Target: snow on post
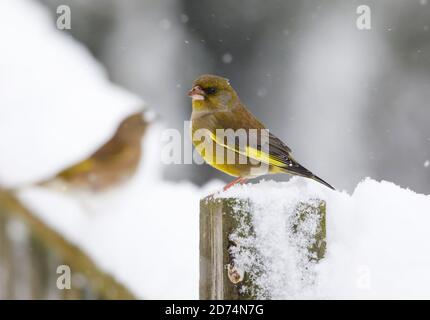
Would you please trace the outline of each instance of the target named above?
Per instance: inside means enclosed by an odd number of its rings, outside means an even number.
[[[228,192],[220,196],[210,196],[201,200],[200,207],[200,299],[266,299],[275,298],[280,295],[271,287],[271,281],[281,281],[286,279],[284,288],[292,292],[305,290],[311,287],[315,279],[314,265],[324,257],[326,246],[326,201],[313,197],[287,197],[280,203],[268,194],[263,197],[255,197],[256,187],[248,187],[255,192],[250,192],[244,187],[238,191]],[[275,240],[283,237],[285,245],[278,254],[272,251],[280,249],[271,245],[270,232]],[[262,230],[271,224],[260,223],[262,219],[281,223],[279,228],[268,230]],[[271,261],[273,255],[279,259],[278,263]],[[257,192],[265,194],[263,189]]]
[[[256,184],[238,186],[212,199],[204,199],[201,203],[201,259],[200,290],[201,298],[262,299],[428,299],[430,295],[430,245],[429,236],[430,214],[430,195],[420,194],[385,181],[380,182],[367,178],[360,182],[351,194],[344,191],[334,191],[303,178],[295,177],[286,182],[262,181]],[[237,284],[232,284],[225,268],[232,262],[230,276]]]

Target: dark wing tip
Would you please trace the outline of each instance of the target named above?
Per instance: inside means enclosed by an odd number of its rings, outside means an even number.
[[[312,176],[311,178],[316,181],[320,183],[333,190],[337,190],[335,188],[325,181],[317,176],[313,175]]]
[[[295,161],[293,159],[293,163],[292,166],[286,167],[288,173],[289,172],[294,173],[298,175],[312,179],[320,183],[333,190],[337,190],[335,188],[325,181],[317,176],[307,169]]]

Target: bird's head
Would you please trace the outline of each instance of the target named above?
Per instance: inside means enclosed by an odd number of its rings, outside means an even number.
[[[148,124],[146,120],[143,112],[140,111],[130,115],[123,120],[118,127],[116,134],[120,139],[130,141],[134,140],[139,141],[144,133],[146,128]]]
[[[187,93],[192,99],[192,104],[193,110],[211,111],[222,110],[227,110],[232,107],[238,102],[238,98],[237,94],[229,83],[228,79],[213,75],[203,75],[194,80],[192,89]]]

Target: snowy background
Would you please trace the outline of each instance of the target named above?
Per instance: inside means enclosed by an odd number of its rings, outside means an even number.
[[[428,270],[430,265],[426,233],[430,211],[430,192],[430,5],[426,0],[402,1],[365,1],[372,9],[372,29],[363,31],[356,29],[356,8],[362,1],[246,1],[235,1],[67,0],[0,0],[0,187],[25,186],[17,194],[36,213],[91,255],[103,269],[112,273],[141,298],[198,298],[198,202],[200,198],[218,189],[226,176],[205,165],[164,165],[160,162],[161,144],[160,134],[164,128],[183,129],[183,122],[190,118],[190,102],[186,94],[193,79],[202,73],[215,73],[229,78],[243,101],[276,134],[292,148],[297,159],[342,191],[331,192],[299,179],[277,185],[272,182],[231,190],[251,197],[255,188],[263,188],[283,205],[297,200],[294,195],[316,195],[328,201],[328,253],[318,270],[318,282],[311,292],[282,290],[268,286],[280,298],[310,297],[315,298],[399,298],[430,297]],[[142,163],[133,180],[121,188],[85,199],[85,209],[75,195],[29,186],[86,157],[111,136],[120,120],[143,106],[159,116],[144,138]],[[72,29],[56,30],[56,7],[63,4],[71,6]],[[262,221],[261,230],[279,225],[284,217],[280,213]],[[283,265],[275,265],[283,281],[291,282]],[[286,176],[273,178],[285,181]]]

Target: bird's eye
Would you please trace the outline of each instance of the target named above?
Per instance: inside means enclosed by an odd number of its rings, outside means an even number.
[[[217,89],[213,87],[209,87],[205,89],[204,88],[205,93],[209,95],[211,94],[215,94],[217,91]]]

